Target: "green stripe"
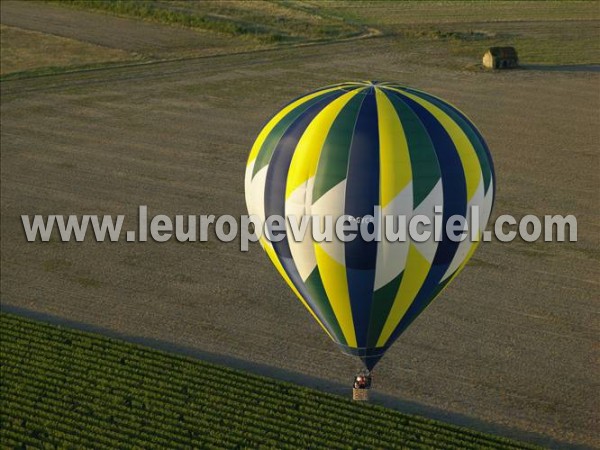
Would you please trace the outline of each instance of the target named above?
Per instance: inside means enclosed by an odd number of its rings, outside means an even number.
[[[414,112],[392,91],[386,89],[382,89],[389,99],[394,107],[402,125],[407,141],[411,164],[412,172],[413,194],[413,211],[427,197],[440,179],[441,175],[436,153],[432,142],[423,124]]]
[[[368,331],[367,346],[369,348],[375,348],[393,304],[401,283],[403,277],[404,271],[387,284],[374,292],[371,309],[370,319]]]
[[[337,342],[347,346],[347,342],[342,331],[334,312],[331,306],[322,282],[318,267],[316,267],[304,283],[314,303],[319,309],[326,323],[332,331]]]
[[[481,141],[473,129],[473,125],[468,122],[455,111],[455,108],[434,97],[415,90],[410,90],[411,93],[433,104],[438,107],[454,120],[468,137],[476,152],[479,161],[484,181],[484,193],[487,192],[492,176],[491,169],[486,152]]]
[[[259,170],[268,165],[268,164],[275,149],[281,138],[285,132],[300,115],[313,105],[327,97],[336,94],[336,91],[330,91],[315,97],[299,105],[293,109],[275,125],[264,141],[257,156],[252,175],[253,178]]]
[[[321,150],[317,170],[316,170],[312,201],[313,203],[335,186],[347,177],[347,170],[351,143],[357,116],[364,97],[361,93],[358,93],[344,106],[335,119],[327,136],[324,144]]]

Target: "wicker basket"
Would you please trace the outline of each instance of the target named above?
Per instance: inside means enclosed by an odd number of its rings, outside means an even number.
[[[369,389],[365,389],[353,388],[353,400],[358,401],[368,401],[369,397]]]

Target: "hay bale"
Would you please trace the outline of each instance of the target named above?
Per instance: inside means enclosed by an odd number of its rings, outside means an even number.
[[[518,55],[516,49],[513,47],[490,47],[483,57],[483,67],[491,69],[509,69],[518,67]]]

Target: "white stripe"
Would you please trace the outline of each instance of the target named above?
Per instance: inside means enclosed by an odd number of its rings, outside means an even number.
[[[494,188],[494,179],[490,177],[490,183],[488,187],[488,190],[485,194],[482,208],[480,208],[480,223],[481,231],[485,230],[491,214],[493,202]]]
[[[324,241],[320,243],[321,248],[332,258],[340,264],[345,265],[345,243],[338,240],[335,235],[335,227],[336,219],[344,215],[346,188],[346,178],[324,194],[312,205],[310,214],[318,216],[315,222],[319,223],[319,230],[325,230],[324,217],[330,214],[333,218],[333,233],[334,237],[332,242],[326,242]]]
[[[253,160],[247,167],[245,175],[245,192],[246,204],[249,215],[257,215],[263,224],[265,220],[265,211],[264,202],[266,181],[268,166],[263,167],[252,179],[252,174],[255,162]]]
[[[434,206],[443,206],[443,196],[442,181],[440,179],[424,200],[423,200],[413,212],[413,216],[407,218],[407,222],[410,223],[411,218],[417,215],[422,215],[427,216],[430,220],[432,225],[429,229],[433,231],[433,227],[435,211]],[[412,242],[414,246],[425,259],[430,263],[432,263],[439,243],[435,241],[432,231],[431,238],[423,242]]]
[[[406,216],[407,218],[412,214],[413,200],[412,181],[381,211],[382,215],[381,220],[382,233],[381,240],[378,244],[375,282],[374,289],[376,290],[386,285],[399,275],[405,268],[409,245],[408,240],[404,242],[389,242],[385,235],[386,216],[393,216],[394,228],[397,221],[396,216]]]
[[[295,216],[299,228],[303,216],[310,216],[313,189],[314,185],[314,176],[293,191],[286,201],[285,206],[286,228],[290,250],[291,254],[300,276],[304,282],[310,276],[317,264],[316,257],[310,224],[303,237],[303,240],[296,242],[293,235],[288,218],[291,216]]]

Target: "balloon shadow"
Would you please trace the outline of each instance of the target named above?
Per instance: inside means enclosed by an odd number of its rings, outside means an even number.
[[[205,351],[200,349],[163,340],[117,332],[106,328],[16,306],[2,304],[0,308],[2,312],[12,313],[28,318],[87,332],[95,333],[112,338],[194,358],[207,362],[253,373],[259,375],[277,379],[352,399],[352,386],[336,382],[284,369],[231,356]],[[416,415],[487,433],[510,438],[549,448],[564,449],[586,449],[590,447],[563,442],[550,437],[512,427],[495,424],[462,414],[433,407],[379,392],[374,388],[369,394],[370,402],[404,413]]]

